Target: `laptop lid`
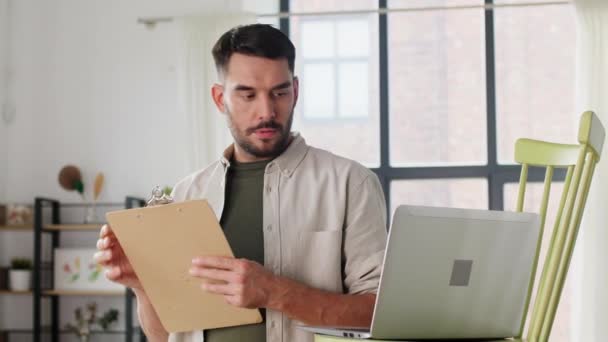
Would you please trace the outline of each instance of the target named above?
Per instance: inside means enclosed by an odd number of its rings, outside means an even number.
[[[503,338],[519,335],[523,328],[526,300],[531,282],[531,273],[540,226],[538,214],[465,209],[424,207],[402,205],[396,210],[390,232],[371,329],[372,338],[379,339]]]

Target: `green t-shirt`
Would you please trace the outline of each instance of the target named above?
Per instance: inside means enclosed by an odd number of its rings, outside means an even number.
[[[239,163],[232,161],[228,171],[224,207],[220,223],[236,258],[243,258],[264,264],[263,215],[263,192],[265,167],[271,160],[249,163]],[[266,329],[264,323],[257,324],[209,330],[205,331],[205,342],[226,342],[239,341],[266,342]]]

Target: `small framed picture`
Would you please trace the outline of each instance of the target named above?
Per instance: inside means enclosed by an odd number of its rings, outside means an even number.
[[[5,221],[7,226],[12,226],[33,225],[33,210],[32,206],[27,205],[9,204],[6,207],[6,217]]]
[[[96,249],[56,248],[54,252],[55,261],[54,266],[54,288],[57,290],[90,290],[113,291],[119,291],[124,290],[124,286],[111,282],[105,277],[103,267],[95,262],[93,258]]]

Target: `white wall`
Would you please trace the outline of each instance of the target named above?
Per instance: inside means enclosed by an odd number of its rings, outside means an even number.
[[[17,113],[15,121],[9,125],[0,122],[0,201],[32,203],[35,196],[43,196],[71,202],[79,202],[79,197],[60,188],[57,182],[57,173],[66,163],[80,166],[88,191],[96,172],[104,172],[106,184],[100,200],[106,202],[122,202],[126,195],[146,196],[154,185],[171,185],[194,170],[189,170],[186,162],[185,118],[178,116],[176,109],[175,40],[177,32],[173,23],[160,24],[152,31],[136,23],[137,17],[191,14],[241,8],[241,1],[159,0],[58,0],[52,1],[12,0],[11,20],[12,41],[11,50],[15,76],[14,88]],[[0,327],[27,328],[31,326],[31,297],[0,296]],[[31,233],[0,233],[0,264],[6,265],[10,257],[17,255],[32,255]],[[85,299],[62,298],[61,326],[72,319],[73,306],[85,304]],[[82,234],[62,240],[63,245],[94,245],[96,233]],[[122,299],[93,298],[107,305],[123,309]],[[5,2],[10,0],[0,0],[0,12]]]
[[[2,109],[6,100],[7,92],[5,82],[6,82],[7,66],[8,45],[7,41],[9,20],[8,13],[8,0],[0,0],[0,201],[4,201],[5,197],[7,179],[6,181],[7,153],[6,124],[2,118]]]

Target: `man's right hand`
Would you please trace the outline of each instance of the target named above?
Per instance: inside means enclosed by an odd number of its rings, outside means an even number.
[[[135,290],[142,290],[142,286],[113,231],[109,225],[103,225],[100,231],[100,237],[97,242],[97,251],[94,256],[95,261],[106,268],[107,270],[105,274],[108,279],[114,282],[118,283]]]

